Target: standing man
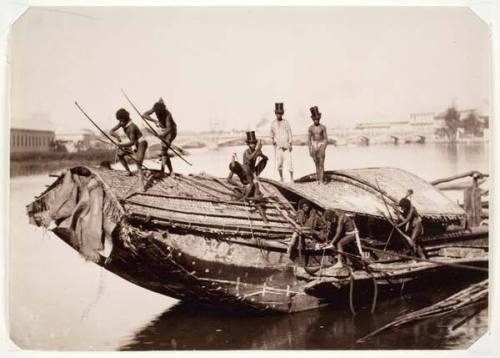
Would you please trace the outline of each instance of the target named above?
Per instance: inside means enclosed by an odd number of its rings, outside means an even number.
[[[148,145],[137,125],[133,123],[130,117],[129,112],[122,108],[116,112],[116,117],[119,123],[111,129],[110,134],[118,140],[120,149],[117,154],[120,162],[131,176],[133,175],[125,158],[128,155],[132,155],[131,147],[135,147],[135,161],[137,166],[139,177],[140,190],[144,191],[144,178],[143,176],[142,165]],[[116,132],[121,127],[129,140],[128,142],[122,143],[120,137]]]
[[[308,140],[309,152],[314,161],[316,168],[316,175],[318,184],[324,183],[324,170],[325,152],[328,141],[327,132],[325,125],[320,124],[321,114],[316,106],[310,108],[311,113],[311,117],[313,121],[313,125],[310,126],[308,130]]]
[[[170,112],[166,107],[162,98],[160,98],[159,101],[154,104],[152,108],[143,114],[144,119],[154,122],[160,129],[159,135],[163,139],[162,143],[161,158],[161,172],[164,173],[166,164],[169,171],[169,175],[174,175],[170,158],[168,154],[168,150],[177,134],[177,127]],[[150,116],[154,113],[157,119],[156,120]]]
[[[292,149],[292,135],[291,128],[287,120],[283,119],[284,107],[283,103],[275,103],[275,112],[276,118],[272,123],[270,133],[273,145],[274,145],[276,166],[280,176],[280,180],[284,182],[283,173],[283,165],[285,162],[290,174],[290,180],[293,181],[293,167],[291,155]]]

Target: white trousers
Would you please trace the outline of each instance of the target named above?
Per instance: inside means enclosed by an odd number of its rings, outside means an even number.
[[[276,166],[278,170],[283,170],[284,165],[286,167],[288,171],[293,171],[293,166],[292,162],[291,153],[289,149],[282,150],[284,149],[276,147]]]

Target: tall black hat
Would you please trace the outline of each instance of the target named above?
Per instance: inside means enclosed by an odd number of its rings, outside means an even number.
[[[116,113],[116,118],[119,120],[129,120],[130,118],[129,112],[123,108],[120,108]]]
[[[284,114],[284,104],[282,103],[275,103],[275,113],[278,114]]]
[[[310,107],[311,117],[313,120],[317,118],[321,118],[321,114],[317,106]]]
[[[247,136],[246,142],[249,143],[257,143],[256,134],[255,136],[255,131],[248,131],[250,132],[246,132],[246,138]]]

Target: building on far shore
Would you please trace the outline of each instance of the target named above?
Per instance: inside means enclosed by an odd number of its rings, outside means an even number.
[[[409,123],[408,121],[395,121],[393,122],[366,122],[357,124],[354,128],[354,133],[359,136],[363,136],[371,138],[386,135],[404,133],[408,131]]]
[[[50,130],[27,129],[21,128],[11,128],[11,132],[10,143],[11,153],[36,152],[44,152],[53,150],[55,142],[55,132]]]

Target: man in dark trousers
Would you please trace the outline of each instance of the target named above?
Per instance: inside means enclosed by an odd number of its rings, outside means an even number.
[[[152,108],[143,114],[144,119],[154,122],[160,128],[159,134],[162,139],[161,162],[161,172],[164,173],[166,164],[169,171],[169,175],[173,175],[173,170],[171,161],[168,152],[168,150],[177,135],[177,126],[170,112],[166,107],[162,98],[160,98],[158,102],[154,103]],[[157,119],[150,117],[154,113]]]
[[[247,139],[246,141],[248,148],[244,151],[243,158],[243,164],[248,166],[252,172],[257,176],[259,176],[267,165],[268,157],[262,153],[262,145],[261,140],[257,141],[256,136],[254,131],[246,132]]]
[[[133,123],[130,117],[129,112],[122,108],[120,108],[116,113],[116,117],[119,123],[111,129],[110,134],[118,140],[119,144],[119,150],[117,154],[119,160],[129,174],[129,175],[133,175],[125,158],[127,156],[132,156],[134,151],[135,153],[134,159],[136,163],[139,176],[139,183],[141,192],[145,190],[144,183],[144,179],[142,165],[148,145],[137,125]],[[121,137],[115,132],[121,128],[122,128],[129,141],[121,144]]]

